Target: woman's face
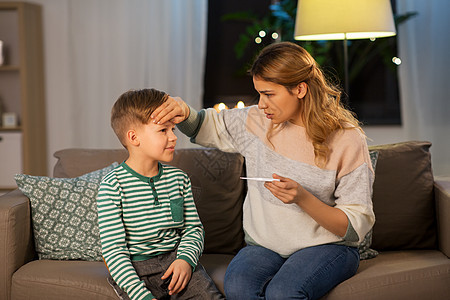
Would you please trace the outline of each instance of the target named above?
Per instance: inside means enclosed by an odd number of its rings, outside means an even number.
[[[307,86],[304,82],[300,83],[298,87],[294,88],[289,92],[284,86],[271,82],[262,80],[257,77],[253,77],[254,86],[259,95],[258,108],[263,110],[267,118],[271,120],[275,124],[279,124],[288,121],[298,125],[303,126],[303,121],[301,115],[301,108],[302,99],[306,93]]]

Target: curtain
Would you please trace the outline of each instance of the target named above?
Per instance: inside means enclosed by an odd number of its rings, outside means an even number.
[[[69,62],[71,109],[71,121],[77,130],[73,132],[74,144],[86,147],[108,147],[117,145],[117,139],[113,134],[109,124],[111,106],[120,94],[130,89],[138,89],[146,87],[153,87],[175,96],[181,96],[196,108],[200,108],[202,103],[204,62],[206,47],[206,31],[207,5],[206,1],[163,0],[144,1],[102,0],[74,0],[68,2],[68,10]],[[190,143],[179,140],[178,147],[189,146]]]
[[[399,70],[402,114],[405,137],[410,140],[427,140],[432,142],[431,153],[434,174],[450,176],[450,86],[449,80],[450,76],[450,56],[448,52],[450,48],[450,36],[449,32],[450,24],[449,14],[450,10],[450,0],[397,0],[397,10],[399,14],[415,11],[418,15],[401,24],[398,29],[398,36],[399,56],[402,61]]]

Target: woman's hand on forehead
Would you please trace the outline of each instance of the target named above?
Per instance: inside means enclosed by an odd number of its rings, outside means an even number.
[[[185,120],[189,115],[189,108],[185,102],[179,97],[172,97],[168,96],[170,97],[152,113],[151,118],[153,123],[159,124],[163,124],[169,121],[173,122],[175,125]]]

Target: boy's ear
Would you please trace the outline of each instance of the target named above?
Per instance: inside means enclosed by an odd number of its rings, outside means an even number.
[[[138,136],[135,130],[133,128],[132,130],[128,130],[126,134],[126,137],[128,141],[131,145],[138,146],[140,144]]]

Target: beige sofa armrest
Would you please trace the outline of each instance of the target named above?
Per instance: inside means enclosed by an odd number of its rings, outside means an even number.
[[[10,299],[11,287],[11,280],[13,273],[23,265],[33,259],[35,255],[32,235],[30,211],[29,199],[17,189],[0,197],[0,299]]]
[[[436,177],[435,182],[435,194],[437,214],[438,230],[439,248],[446,256],[450,258],[450,177]]]

